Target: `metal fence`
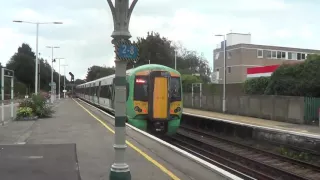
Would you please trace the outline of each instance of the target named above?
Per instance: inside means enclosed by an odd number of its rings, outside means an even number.
[[[316,123],[319,124],[319,114],[320,102],[320,98],[310,97],[305,97],[304,100],[304,119],[307,125],[308,124],[312,124]]]

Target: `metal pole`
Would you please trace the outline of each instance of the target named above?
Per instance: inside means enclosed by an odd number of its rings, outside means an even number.
[[[40,73],[40,64],[41,64],[39,60],[38,69],[38,88],[39,94],[41,89],[40,86],[41,82]]]
[[[51,74],[51,103],[53,103],[53,92],[54,94],[53,89],[53,60],[54,62],[53,55],[53,46],[52,48],[52,59]]]
[[[320,107],[318,110],[318,122],[320,128]]]
[[[202,106],[202,83],[198,84],[200,85],[200,109]]]
[[[226,112],[226,38],[224,34],[224,75],[223,90],[223,106],[222,108],[223,112]]]
[[[194,96],[193,83],[192,84],[192,108],[194,105]]]
[[[60,70],[60,58],[59,60],[59,89],[58,87],[59,93],[58,92],[59,97],[59,101],[61,96],[60,93],[61,92],[60,85],[60,81],[61,77]]]
[[[35,94],[39,93],[38,92],[38,35],[39,27],[39,23],[36,23],[36,55],[35,70]]]
[[[177,64],[176,53],[176,49],[175,51],[175,71],[177,68]]]
[[[2,108],[1,106],[2,118],[2,124],[4,127],[4,69],[2,66],[1,71],[1,98],[2,102],[1,100]]]
[[[65,82],[66,78],[65,73],[65,67],[67,66],[64,66],[64,98],[66,98],[66,93],[65,92],[66,88],[65,85],[66,87]]]
[[[126,142],[125,130],[126,112],[126,68],[127,62],[118,58],[116,55],[115,66],[116,64],[115,73],[115,98],[114,102],[115,108],[115,141],[114,145],[115,153],[115,158],[114,162],[111,167],[109,177],[110,180],[131,180],[131,175],[129,165],[125,161],[124,157],[126,148],[127,147]],[[116,0],[114,6],[111,0],[107,0],[107,1],[112,13],[114,25],[114,30],[111,36],[113,38],[112,42],[117,48],[116,43],[122,40],[130,42],[129,40],[131,36],[129,30],[130,18],[133,10],[138,0],[133,0],[133,1],[129,8],[129,0]]]
[[[14,73],[12,70],[13,73],[11,79],[11,118],[13,121],[14,117],[14,103],[13,105],[14,97]]]

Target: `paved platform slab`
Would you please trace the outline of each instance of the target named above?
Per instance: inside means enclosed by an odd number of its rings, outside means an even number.
[[[34,125],[35,121],[12,121],[7,123],[3,126],[0,125],[0,144],[24,144],[25,140],[29,137],[32,131],[32,126]]]
[[[22,180],[20,179],[29,180],[80,180],[77,158],[76,153],[76,144],[58,144],[56,145],[0,145],[0,175],[1,179],[6,180]]]
[[[210,118],[223,120],[237,123],[241,123],[249,125],[259,126],[264,127],[276,129],[288,131],[291,131],[297,133],[308,135],[315,137],[320,138],[320,128],[315,126],[303,125],[289,123],[270,120],[242,116],[236,115],[225,114],[216,112],[200,110],[197,109],[183,108],[184,114],[188,115],[192,114],[197,115],[210,117]]]
[[[114,119],[110,118],[96,109],[82,103],[78,104],[73,99],[65,99],[56,104],[56,113],[52,118],[44,119],[40,119],[34,122],[13,122],[9,124],[11,129],[16,129],[16,131],[4,131],[7,138],[13,134],[15,138],[9,138],[1,142],[14,143],[25,143],[29,146],[52,147],[45,150],[42,148],[24,151],[20,150],[10,150],[13,154],[8,154],[9,157],[15,156],[19,157],[34,156],[27,162],[31,162],[41,156],[46,157],[52,162],[56,155],[60,155],[57,162],[40,165],[40,162],[34,164],[33,168],[25,166],[26,162],[21,163],[20,170],[26,174],[34,169],[40,175],[47,171],[47,165],[52,167],[61,167],[61,169],[72,169],[76,171],[77,167],[74,163],[78,156],[81,180],[105,180],[109,179],[110,168],[114,160],[114,151],[113,147],[114,139],[114,134],[101,124],[102,121],[114,129]],[[197,179],[201,180],[224,179],[221,175],[187,158],[131,129],[127,127],[127,139],[130,144],[126,151],[126,160],[130,167],[132,180],[165,180],[174,179],[193,180]],[[57,148],[63,144],[71,144],[76,144],[76,152],[72,154],[70,148],[68,156],[64,148]],[[51,176],[55,179],[71,179],[76,177],[65,172],[59,174],[64,177]],[[58,165],[61,159],[67,159],[63,165]],[[0,171],[0,179],[3,179],[5,172]],[[11,166],[14,171],[13,166],[20,163],[15,163]],[[45,175],[49,175],[55,170],[51,171]],[[95,119],[100,118],[101,122]],[[29,180],[25,178],[18,178],[21,179]],[[50,179],[46,177],[41,179]],[[6,161],[3,160],[4,166]],[[26,153],[30,151],[34,153]],[[10,170],[9,172],[15,172]]]
[[[129,127],[126,127],[127,139],[130,143],[126,151],[127,156],[126,158],[130,167],[133,171],[132,172],[133,176],[137,176],[133,179],[138,179],[140,172],[144,175],[140,177],[144,180],[151,179],[174,179],[166,175],[164,171],[168,170],[175,176],[179,179],[184,180],[214,180],[227,179],[225,176],[220,174],[216,171],[208,168],[183,155],[178,153],[170,148],[164,146],[158,142],[151,139],[142,134],[137,132]],[[106,123],[109,127],[114,128],[114,119],[109,118],[107,115],[99,110],[79,101],[77,101],[88,111],[95,117],[91,119],[98,119]],[[132,151],[133,148],[138,148],[138,150],[146,154],[144,154],[133,152]],[[146,176],[148,172],[154,170],[154,176]],[[146,155],[152,158],[150,161],[150,159],[140,158]],[[163,174],[166,176],[158,176],[157,174]],[[136,167],[136,162],[139,162],[138,167]],[[155,169],[158,169],[162,171],[161,173]]]
[[[36,122],[34,126],[33,131],[26,143],[29,144],[42,144],[77,143],[77,153],[79,161],[80,171],[81,178],[85,180],[94,180],[98,179],[104,180],[108,180],[111,166],[114,160],[114,151],[113,147],[114,137],[112,133],[111,133],[96,120],[94,119],[84,110],[71,99],[69,99],[60,104],[57,108],[54,118],[50,119],[44,119]],[[130,166],[132,177],[132,179],[139,180],[146,180],[150,179],[157,180],[165,180],[170,179],[169,176],[164,173],[158,168],[152,165],[145,159],[129,147],[126,152],[126,157]]]

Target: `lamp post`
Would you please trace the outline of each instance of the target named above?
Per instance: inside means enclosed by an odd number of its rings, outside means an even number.
[[[55,58],[59,60],[59,64],[58,62],[59,66],[59,81],[58,88],[59,86],[58,91],[59,100],[60,100],[61,94],[60,95],[61,91],[60,86],[61,88],[60,83],[61,79],[60,81],[61,78],[60,69],[61,64],[60,66],[60,60],[65,58]]]
[[[176,60],[177,56],[177,51],[175,50],[174,49],[175,53],[175,70],[177,70],[177,58]]]
[[[13,22],[17,23],[21,23],[36,24],[36,53],[35,70],[35,94],[39,93],[38,92],[38,76],[37,78],[38,74],[38,63],[39,65],[38,58],[38,42],[39,26],[41,24],[64,24],[61,22],[32,22],[28,21],[14,20]]]
[[[224,38],[223,45],[224,45],[223,49],[224,53],[224,61],[223,70],[224,68],[223,73],[224,74],[223,77],[224,77],[223,82],[223,94],[222,107],[222,111],[225,112],[226,112],[226,39],[225,35],[221,35],[219,34],[214,36],[222,37]]]
[[[116,0],[114,6],[111,0],[107,0],[109,6],[113,17],[114,30],[111,36],[113,38],[112,42],[115,46],[116,57],[115,64],[116,65],[115,72],[115,105],[115,141],[114,145],[115,153],[115,160],[111,167],[110,171],[109,180],[131,180],[131,175],[129,165],[125,161],[124,155],[126,150],[125,133],[126,109],[126,66],[128,60],[133,60],[137,59],[138,55],[138,48],[130,42],[131,35],[129,31],[130,18],[133,10],[138,0],[134,0],[130,6],[129,0]]]
[[[41,76],[40,78],[41,74],[40,72],[41,68],[41,63],[39,60],[38,65],[38,89],[39,93],[41,89],[40,87],[41,81]],[[40,57],[41,54],[42,53],[38,53]]]
[[[64,98],[66,98],[65,89],[66,91],[66,86],[65,82],[66,78],[65,71],[65,67],[69,65],[64,64],[66,65],[60,65],[64,67],[64,91],[63,89],[64,94]]]
[[[56,48],[61,48],[57,46],[46,46],[47,48],[51,48],[52,52],[52,56],[50,57],[52,57],[52,61],[51,74],[51,102],[52,104],[54,100],[53,99],[54,97],[53,92],[54,94],[53,89],[53,64],[55,61],[53,54],[53,49]]]

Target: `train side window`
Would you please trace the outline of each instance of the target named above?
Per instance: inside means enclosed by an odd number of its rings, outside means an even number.
[[[108,98],[108,89],[107,85],[102,85],[104,86],[101,86],[100,96],[103,98]]]
[[[111,85],[107,85],[106,89],[107,87],[107,98],[110,99],[111,99],[112,95],[112,86]]]

